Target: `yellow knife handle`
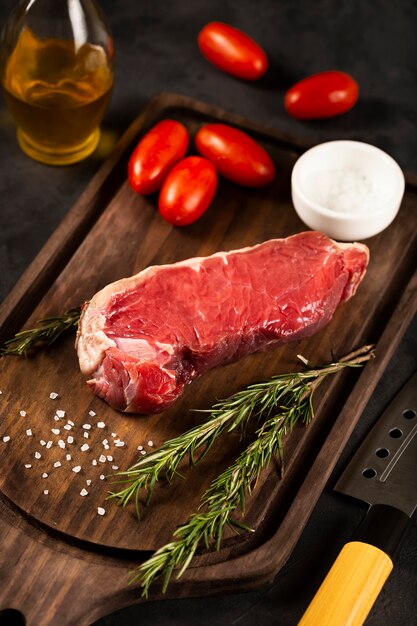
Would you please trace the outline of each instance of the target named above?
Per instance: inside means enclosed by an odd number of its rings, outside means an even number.
[[[301,620],[298,626],[362,626],[368,614],[393,568],[393,563],[390,557],[377,547],[361,542],[350,542],[344,546]]]
[[[393,559],[400,548],[406,532],[410,524],[410,519],[406,514],[393,507],[386,505],[375,505],[370,508],[368,513],[358,530],[354,539],[344,546],[329,572],[297,626],[362,626],[393,568]]]

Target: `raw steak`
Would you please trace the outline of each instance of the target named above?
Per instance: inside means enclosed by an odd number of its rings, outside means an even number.
[[[170,265],[152,266],[132,277],[120,280],[99,291],[84,308],[77,337],[77,347],[81,371],[92,378],[88,382],[95,393],[116,409],[127,412],[154,413],[170,407],[183,390],[183,386],[212,367],[232,362],[249,353],[274,348],[285,343],[312,335],[330,321],[337,306],[353,295],[365,272],[369,256],[367,247],[361,244],[339,244],[318,232],[304,232],[285,239],[275,239],[249,248],[228,252],[220,252],[208,257],[191,259]]]

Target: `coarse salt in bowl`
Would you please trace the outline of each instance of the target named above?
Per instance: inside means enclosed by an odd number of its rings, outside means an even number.
[[[332,238],[343,241],[361,240],[377,234],[387,227],[394,219],[399,209],[405,188],[405,182],[402,170],[392,157],[375,146],[361,142],[346,140],[338,140],[320,144],[305,152],[297,161],[293,169],[291,183],[293,204],[298,215],[310,228],[322,231]]]

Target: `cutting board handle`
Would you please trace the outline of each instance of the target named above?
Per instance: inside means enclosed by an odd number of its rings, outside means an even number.
[[[354,540],[346,544],[343,548],[298,625],[300,626],[362,626],[393,568],[393,559],[400,547],[410,523],[408,516],[395,508],[384,505],[373,505],[356,533]]]

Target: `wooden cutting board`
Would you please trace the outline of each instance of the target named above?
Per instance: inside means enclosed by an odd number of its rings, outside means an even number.
[[[377,343],[377,358],[362,371],[348,371],[327,381],[315,398],[316,418],[308,429],[298,428],[285,443],[285,477],[275,465],[263,473],[255,494],[248,502],[246,522],[257,530],[253,536],[227,537],[220,552],[201,553],[179,581],[173,580],[168,593],[177,596],[254,588],[271,580],[289,556],[359,416],[416,309],[414,268],[417,248],[417,202],[415,181],[409,176],[405,197],[398,217],[386,231],[366,242],[372,252],[369,270],[355,297],[340,307],[331,323],[313,338],[264,354],[251,355],[235,364],[213,370],[190,385],[175,406],[161,415],[141,417],[121,415],[90,394],[79,371],[72,335],[27,360],[16,358],[1,359],[0,434],[1,475],[0,528],[2,543],[0,606],[12,606],[24,612],[29,626],[87,624],[105,614],[139,600],[139,592],[127,586],[128,572],[171,538],[173,530],[198,508],[200,495],[213,479],[248,442],[235,435],[224,436],[200,465],[184,479],[157,490],[152,506],[145,510],[139,523],[132,507],[121,509],[105,499],[112,479],[100,479],[135,462],[142,450],[148,451],[203,420],[202,415],[190,409],[207,409],[219,398],[226,397],[249,384],[298,367],[296,355],[300,353],[319,365],[366,343]],[[308,144],[273,129],[261,127],[236,115],[178,95],[164,94],[154,98],[126,132],[112,157],[106,162],[4,303],[0,312],[0,339],[5,340],[23,325],[32,326],[38,318],[77,306],[108,283],[150,266],[252,245],[273,237],[284,237],[306,229],[293,210],[290,197],[290,175],[293,164]],[[133,147],[146,130],[165,117],[179,119],[193,135],[203,122],[222,120],[244,129],[263,144],[275,161],[278,175],[272,186],[252,191],[221,180],[214,204],[198,222],[184,229],[174,228],[159,217],[155,197],[146,198],[133,194],[126,181],[126,164]],[[118,448],[112,443],[116,436],[126,444]],[[54,420],[57,409],[66,413],[62,419]],[[104,517],[97,514],[98,507],[106,508]],[[59,447],[58,440],[65,441],[65,450]]]

